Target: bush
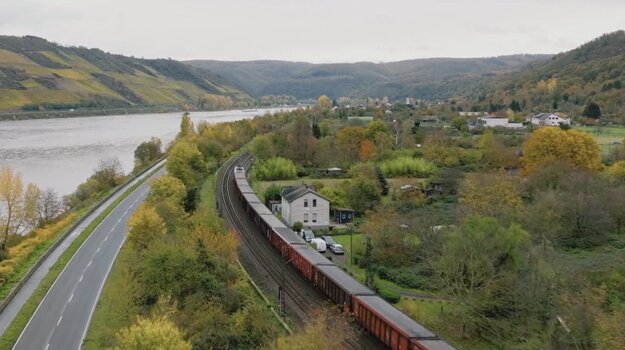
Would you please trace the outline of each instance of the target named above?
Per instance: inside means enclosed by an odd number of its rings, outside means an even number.
[[[420,289],[426,289],[429,284],[426,277],[419,273],[418,269],[411,267],[390,268],[385,266],[379,266],[378,270],[377,270],[379,278],[393,282],[403,287],[409,288]]]
[[[291,160],[280,157],[276,157],[260,162],[253,168],[253,176],[259,180],[283,180],[295,178],[297,174],[297,168]]]
[[[379,288],[379,296],[384,299],[393,304],[394,304],[400,301],[401,297],[399,292],[397,291],[386,288]]]
[[[437,169],[434,164],[422,158],[400,157],[399,158],[388,160],[382,163],[380,167],[384,175],[388,177],[408,176],[421,177],[427,177],[433,175]]]

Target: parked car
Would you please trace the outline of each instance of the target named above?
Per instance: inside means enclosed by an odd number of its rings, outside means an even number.
[[[312,230],[308,229],[302,229],[301,236],[307,243],[310,243],[313,238],[314,240],[315,236]]]
[[[311,244],[317,251],[321,253],[325,253],[326,249],[327,246],[325,241],[323,239],[317,238],[315,238],[311,240]]]
[[[328,236],[321,236],[321,237],[326,243],[328,247],[333,245],[335,244],[339,244],[332,238],[334,237]]]
[[[339,255],[344,254],[344,249],[342,245],[337,243],[330,245],[328,249],[333,253]]]

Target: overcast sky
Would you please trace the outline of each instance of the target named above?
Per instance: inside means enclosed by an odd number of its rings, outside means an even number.
[[[0,0],[0,35],[35,35],[66,45],[97,47],[109,52],[151,58],[240,60],[269,59],[316,62],[392,61],[415,58],[436,57],[480,57],[519,53],[556,53],[574,48],[602,34],[625,28],[625,0],[386,0],[382,1],[364,0]]]

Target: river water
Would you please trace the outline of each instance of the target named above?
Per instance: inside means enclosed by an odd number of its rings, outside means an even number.
[[[109,157],[115,157],[119,159],[126,173],[133,169],[134,151],[141,142],[146,141],[151,137],[160,137],[164,145],[173,140],[179,129],[181,113],[159,113],[153,114],[120,115],[0,122],[0,166],[6,164],[21,174],[25,183],[32,182],[42,189],[52,188],[60,194],[65,195],[72,192],[93,173],[100,160]],[[240,120],[277,111],[280,109],[260,109],[256,111],[233,110],[210,112],[193,112],[190,117],[194,122],[203,121],[214,123]]]

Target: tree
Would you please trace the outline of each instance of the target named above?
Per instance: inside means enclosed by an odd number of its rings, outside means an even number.
[[[134,152],[135,164],[135,169],[141,169],[145,167],[156,160],[162,157],[162,149],[161,151],[162,143],[159,138],[153,137],[149,141],[143,142],[138,146]]]
[[[582,114],[587,118],[598,119],[600,118],[602,114],[600,106],[597,103],[593,102],[589,102],[585,107]]]
[[[312,163],[317,139],[313,135],[307,118],[302,116],[295,119],[290,125],[286,136],[287,140],[287,154],[290,159],[299,164],[303,164]]]
[[[506,277],[506,274],[515,272],[523,265],[524,259],[523,253],[529,246],[529,234],[515,223],[507,227],[499,224],[496,219],[474,216],[466,219],[459,228],[452,231],[446,238],[438,265],[438,269],[441,279],[446,287],[456,295],[464,295],[481,289],[485,289]]]
[[[328,96],[324,95],[323,95],[318,98],[318,106],[323,110],[328,110],[332,108],[332,102],[331,100]]]
[[[185,112],[182,116],[180,126],[180,131],[178,135],[178,138],[184,138],[189,136],[193,134],[194,130],[194,126],[192,121],[191,120],[189,113]]]
[[[459,202],[461,206],[461,211],[468,216],[477,215],[495,217],[505,221],[509,221],[520,216],[523,209],[523,204],[520,191],[507,175],[503,171],[494,173],[471,173],[467,175],[461,186],[459,196]]]
[[[366,179],[364,178],[357,178],[348,182],[345,191],[345,196],[348,204],[357,214],[362,214],[367,210],[371,209],[378,204],[381,198],[381,191],[375,180]]]
[[[346,344],[350,339],[354,339],[356,334],[347,317],[333,308],[327,307],[323,307],[317,310],[315,314],[302,330],[294,334],[279,337],[269,348],[279,350],[305,350],[334,349],[340,347],[339,344]]]
[[[515,151],[506,147],[503,142],[496,137],[492,130],[486,130],[480,138],[477,146],[482,152],[482,163],[488,168],[494,169],[505,168],[512,168],[518,166],[518,157]]]
[[[621,183],[625,183],[625,161],[621,160],[622,161],[618,161],[608,168],[607,172],[610,179],[614,182]]]
[[[120,331],[117,336],[118,342],[118,346],[114,348],[117,350],[163,350],[167,349],[176,350],[191,350],[192,348],[190,343],[184,339],[182,332],[178,329],[174,323],[164,316],[159,317],[147,318],[140,318],[131,326]]]
[[[258,160],[266,160],[276,155],[274,148],[273,141],[271,135],[267,134],[262,134],[264,135],[259,135],[255,137],[252,141],[250,145],[250,150]]]
[[[278,185],[274,184],[271,184],[270,186],[266,188],[263,194],[265,199],[265,201],[274,200],[280,200],[281,198],[281,189]]]
[[[166,167],[169,174],[181,180],[189,192],[190,191],[199,188],[200,182],[206,172],[206,165],[202,154],[194,143],[191,143],[185,140],[180,140],[173,145],[169,151]]]
[[[317,139],[321,138],[321,130],[317,122],[313,122],[312,129],[313,136]]]
[[[521,107],[518,101],[517,101],[513,99],[509,106],[510,109],[514,112],[519,112],[521,111]]]
[[[142,204],[136,211],[129,220],[128,225],[128,235],[127,239],[131,249],[140,252],[150,247],[154,242],[162,239],[166,233],[165,223],[156,210],[147,204]]]
[[[114,157],[108,157],[99,161],[97,168],[94,171],[94,173],[91,178],[95,180],[103,186],[111,188],[116,186],[120,184],[122,179],[124,175],[123,168],[118,158]]]
[[[465,117],[454,117],[451,122],[453,127],[456,129],[460,131],[464,131],[468,130],[468,123]]]
[[[40,223],[43,224],[48,223],[59,215],[60,215],[63,210],[63,205],[56,192],[52,189],[48,189],[41,192],[37,204],[37,211]]]
[[[294,231],[299,233],[302,229],[303,227],[303,223],[298,221],[294,223],[292,228],[293,228]]]
[[[20,175],[15,173],[7,166],[3,166],[0,170],[0,233],[1,237],[0,244],[0,260],[3,260],[6,255],[6,246],[9,235],[13,235],[21,232],[24,228],[33,227],[36,222],[37,216],[37,205],[40,194],[39,190],[34,184],[30,184],[24,189],[22,180]]]
[[[368,161],[373,159],[375,155],[375,144],[369,140],[367,139],[361,142],[360,146],[359,155],[359,159],[362,161]]]
[[[343,162],[343,164],[348,164],[358,159],[361,143],[366,137],[366,129],[362,127],[347,127],[338,131],[336,135],[336,144],[339,155]]]
[[[525,175],[531,174],[541,167],[557,162],[561,162],[575,169],[583,169],[593,171],[601,170],[603,166],[602,164],[601,155],[598,144],[591,135],[577,130],[562,130],[558,128],[546,127],[534,131],[530,137],[523,143],[523,155],[522,159],[523,171]]]

